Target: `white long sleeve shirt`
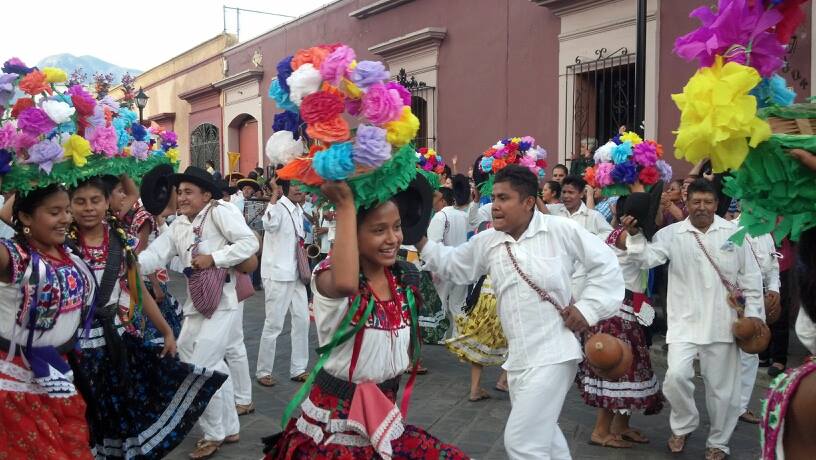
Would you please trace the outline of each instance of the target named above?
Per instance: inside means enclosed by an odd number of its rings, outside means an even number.
[[[433,215],[427,231],[427,236],[429,240],[443,243],[447,246],[458,246],[466,242],[469,224],[468,220],[468,216],[465,212],[458,209],[453,206],[448,206]]]
[[[629,256],[640,261],[642,268],[651,268],[671,261],[668,270],[667,311],[667,343],[690,343],[702,345],[719,342],[731,343],[735,340],[730,329],[738,314],[727,303],[728,292],[714,268],[698,244],[693,234],[698,234],[707,251],[717,264],[724,277],[743,291],[746,303],[745,315],[764,319],[762,297],[762,280],[760,270],[747,245],[738,246],[728,240],[737,230],[737,226],[715,215],[714,221],[705,233],[694,227],[688,219],[670,225],[658,231],[650,244],[641,233],[627,237],[626,243]]]
[[[295,251],[295,246],[300,238],[304,238],[303,218],[304,214],[302,208],[291,201],[286,196],[282,196],[276,204],[269,204],[262,219],[264,229],[263,248],[261,266],[261,278],[279,281],[294,281],[298,279],[297,265]]]
[[[551,214],[568,218],[578,223],[589,232],[600,237],[604,241],[613,229],[602,214],[594,209],[589,209],[582,201],[579,208],[575,213],[571,213],[564,204],[548,204],[547,208]]]
[[[763,286],[767,291],[780,292],[780,271],[778,259],[775,257],[776,251],[775,244],[773,238],[770,234],[765,234],[757,237],[747,237],[746,241],[760,267],[762,275]]]
[[[173,220],[172,224],[139,254],[139,261],[142,274],[149,274],[167,266],[174,257],[178,256],[183,267],[191,267],[192,249],[195,238],[192,230],[200,225],[208,208],[211,208],[201,228],[201,241],[198,246],[200,254],[211,254],[216,267],[230,269],[228,281],[224,285],[218,310],[235,310],[238,304],[235,285],[236,275],[232,267],[248,259],[258,251],[259,245],[256,236],[246,224],[241,214],[234,205],[220,203],[213,201],[204,208],[191,222],[186,216],[182,215]],[[189,292],[183,308],[185,316],[196,313]]]
[[[617,314],[624,296],[624,282],[615,256],[606,244],[569,219],[545,215],[536,210],[526,230],[517,241],[506,233],[491,229],[479,233],[466,243],[455,248],[430,241],[424,246],[421,255],[425,268],[443,278],[458,284],[470,284],[486,273],[491,277],[498,300],[499,315],[509,346],[509,356],[503,367],[508,370],[518,370],[558,363],[582,358],[582,352],[577,338],[565,325],[557,310],[552,304],[542,301],[536,292],[523,281],[514,268],[503,244],[508,242],[521,270],[537,285],[546,290],[561,306],[568,306],[572,297],[571,278],[576,266],[582,266],[588,275],[588,280],[580,296],[575,299],[575,305],[590,325]]]

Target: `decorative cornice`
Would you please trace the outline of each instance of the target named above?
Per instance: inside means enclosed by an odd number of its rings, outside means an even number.
[[[242,83],[253,80],[259,81],[263,78],[264,70],[254,69],[248,69],[226,78],[212,84],[214,88],[221,89],[236,86]]]
[[[530,0],[536,4],[545,7],[551,10],[553,14],[559,17],[570,14],[582,11],[599,6],[606,3],[611,3],[618,0]]]
[[[150,116],[146,118],[147,121],[156,122],[158,123],[162,121],[169,121],[173,122],[175,120],[176,114],[175,112],[163,112]]]
[[[562,42],[584,37],[591,36],[618,29],[635,26],[637,25],[637,18],[630,18],[608,22],[583,29],[571,31],[571,32],[559,34],[559,41]],[[648,22],[652,22],[657,20],[657,13],[647,14],[646,21]]]
[[[349,13],[349,17],[353,17],[357,19],[363,19],[389,10],[410,2],[414,0],[378,0],[362,8],[353,11]]]
[[[208,96],[212,94],[216,94],[219,90],[212,84],[207,84],[207,85],[190,90],[179,94],[178,96],[179,98],[188,102],[191,102],[197,99]]]
[[[399,37],[394,38],[368,48],[373,53],[383,57],[387,60],[401,55],[410,54],[429,49],[438,48],[446,36],[446,28],[440,27],[427,27]]]

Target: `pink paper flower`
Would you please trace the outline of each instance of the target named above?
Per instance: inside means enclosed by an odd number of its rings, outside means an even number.
[[[118,153],[118,149],[117,145],[118,137],[116,130],[113,126],[95,128],[88,137],[92,150],[97,153],[103,153],[108,157],[113,157]]]
[[[16,134],[16,127],[13,120],[12,122],[11,120],[6,122],[0,126],[0,149],[10,147],[15,134]]]
[[[342,78],[348,76],[348,67],[356,57],[354,50],[348,46],[342,45],[334,50],[322,63],[319,70],[321,75],[324,80],[331,82],[336,86]]]
[[[383,124],[387,122],[397,120],[400,116],[403,105],[401,97],[396,91],[387,89],[382,83],[375,83],[370,86],[364,95],[362,101],[362,115],[374,124]]]
[[[614,169],[615,165],[612,163],[601,163],[596,166],[595,177],[597,184],[601,187],[605,187],[613,184],[612,173]]]
[[[20,113],[17,120],[19,129],[33,136],[38,136],[47,133],[53,129],[56,125],[49,117],[45,111],[37,107],[32,107],[25,110]]]

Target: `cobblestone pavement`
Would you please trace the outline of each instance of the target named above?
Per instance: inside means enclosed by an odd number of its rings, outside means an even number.
[[[431,370],[428,374],[418,377],[407,421],[423,427],[444,441],[455,444],[476,460],[497,460],[506,458],[502,436],[504,425],[510,410],[509,396],[492,390],[499,373],[499,368],[486,368],[483,377],[483,386],[491,391],[491,399],[474,403],[468,401],[469,367],[459,362],[441,346],[424,346],[422,363]],[[697,406],[701,413],[701,425],[690,439],[685,452],[679,455],[670,454],[664,442],[670,434],[668,406],[659,414],[647,417],[640,414],[633,415],[632,425],[641,430],[653,442],[630,449],[619,450],[590,446],[588,442],[595,418],[595,410],[582,402],[576,389],[570,390],[560,420],[560,425],[569,443],[574,459],[618,459],[622,460],[669,459],[679,460],[703,458],[708,424],[703,396],[702,380],[698,377],[695,381]],[[289,319],[279,340],[274,377],[281,383],[269,389],[254,383],[253,398],[257,408],[254,414],[241,417],[241,439],[239,443],[222,447],[214,459],[258,459],[262,457],[260,438],[280,430],[280,418],[286,405],[297,389],[297,384],[288,380],[288,361],[290,357]],[[263,292],[257,292],[245,305],[244,326],[247,349],[250,359],[250,373],[254,375],[259,340],[264,319]],[[731,440],[731,460],[755,459],[759,457],[758,427],[740,422]],[[172,459],[187,459],[201,433],[196,427],[181,445],[166,458]],[[760,369],[760,373],[750,408],[759,413],[759,398],[769,382],[764,369]],[[665,354],[656,343],[652,354],[656,371],[661,379],[665,374]],[[175,280],[171,285],[171,292],[184,293],[182,286]],[[317,344],[313,324],[310,333],[313,350]],[[316,358],[313,352],[309,364],[314,365]],[[801,357],[797,356],[792,364],[801,363]]]

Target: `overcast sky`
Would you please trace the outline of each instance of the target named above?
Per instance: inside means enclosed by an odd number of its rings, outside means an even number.
[[[173,57],[222,32],[224,26],[223,5],[295,16],[302,15],[332,1],[330,0],[225,0],[142,0],[136,1],[106,0],[76,0],[71,2],[3,1],[3,37],[0,41],[0,63],[13,56],[19,57],[29,65],[33,65],[41,59],[54,54],[69,53],[77,56],[91,55],[123,67],[147,70]],[[240,40],[245,41],[291,19],[241,12],[240,17]],[[235,34],[235,10],[227,10],[227,30]]]

